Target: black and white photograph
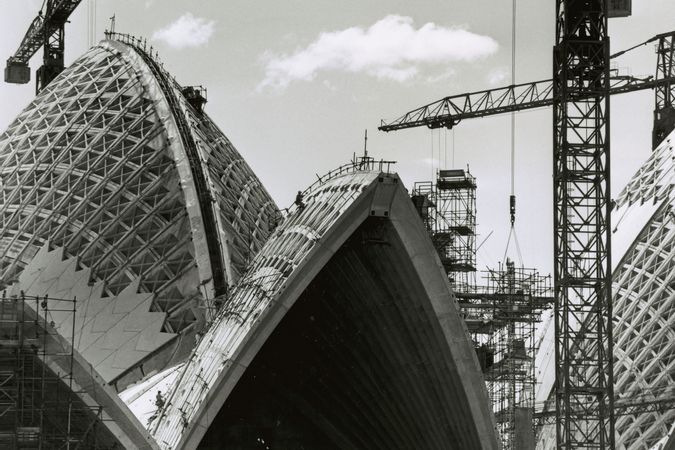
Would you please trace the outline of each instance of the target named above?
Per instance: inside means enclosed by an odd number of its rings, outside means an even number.
[[[0,0],[0,58],[5,64],[0,87],[0,450],[675,450],[675,0],[261,0]]]

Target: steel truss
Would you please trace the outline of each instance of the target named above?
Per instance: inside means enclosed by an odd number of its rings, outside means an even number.
[[[675,127],[675,109],[673,105],[673,99],[675,95],[675,83],[669,82],[667,83],[661,83],[655,90],[655,103],[653,137],[653,150],[657,147]],[[656,76],[657,80],[665,80],[670,79],[675,71],[675,33],[667,33],[658,36],[658,42],[656,47],[657,61]]]
[[[12,83],[28,83],[30,76],[30,71],[27,63],[40,47],[44,47],[43,64],[37,71],[36,92],[39,92],[64,70],[65,23],[82,0],[47,0],[45,16],[41,13],[33,20],[15,54],[8,59],[5,74],[5,81]]]
[[[408,112],[399,118],[389,122],[381,121],[381,125],[378,129],[382,131],[392,131],[423,126],[433,129],[442,127],[451,128],[459,124],[462,120],[490,116],[505,113],[551,106],[556,103],[553,93],[553,80],[541,80],[498,88],[449,96]],[[664,124],[659,128],[661,140],[675,127],[675,115],[672,111],[673,86],[675,86],[675,75],[673,71],[673,57],[675,50],[675,31],[658,35],[644,43],[658,41],[657,47],[658,61],[656,77],[639,78],[610,72],[610,95],[625,93],[648,89],[656,89],[656,101],[655,122],[660,119],[665,108],[669,106],[671,112]],[[621,56],[625,51],[612,56]]]
[[[554,50],[554,98],[559,99],[554,108],[554,266],[555,288],[556,394],[556,431],[557,449],[614,449],[614,439],[611,298],[609,119],[609,39],[607,33],[607,0],[557,0],[556,46]]]

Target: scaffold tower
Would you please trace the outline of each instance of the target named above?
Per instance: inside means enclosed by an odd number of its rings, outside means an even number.
[[[66,309],[74,315],[76,311],[76,301],[43,297],[31,297],[23,295],[9,296],[3,293],[0,303],[0,448],[9,450],[20,449],[110,449],[110,442],[100,442],[97,438],[102,419],[101,408],[86,405],[78,398],[73,378],[73,363],[74,351],[72,345],[64,343],[64,336],[57,336],[52,319],[52,313]],[[69,367],[66,371],[55,370],[51,363],[60,359],[60,367]],[[67,334],[71,336],[72,327],[65,323],[62,329],[71,328]]]
[[[436,181],[415,182],[411,196],[414,204],[428,230],[451,283],[476,350],[497,422],[497,433],[503,449],[527,450],[534,447],[534,393],[536,382],[534,371],[535,339],[535,325],[540,321],[543,310],[551,307],[553,301],[551,277],[540,275],[536,270],[517,266],[509,259],[497,269],[484,271],[480,284],[476,278],[476,180],[467,169],[438,170]]]
[[[535,269],[516,267],[515,262],[508,260],[496,270],[484,271],[483,284],[475,288],[474,292],[457,292],[457,297],[476,348],[497,423],[497,431],[503,449],[525,450],[534,448],[534,426],[533,421],[536,380],[534,369],[535,343],[535,328],[544,310],[550,307],[553,301],[550,276],[542,276]]]
[[[430,234],[451,283],[457,290],[465,290],[465,287],[475,284],[476,259],[476,180],[469,170],[457,169],[439,170],[435,181],[423,181],[414,183],[412,199]]]

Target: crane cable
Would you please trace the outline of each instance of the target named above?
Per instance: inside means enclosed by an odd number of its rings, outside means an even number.
[[[516,72],[516,0],[512,0],[512,24],[511,47],[511,84],[515,86]],[[514,112],[511,112],[511,197],[514,197],[515,193],[515,178],[514,174],[515,160],[515,116]],[[515,220],[515,202],[511,212],[511,223],[513,227]]]
[[[510,225],[511,225],[504,255],[505,262],[512,236],[514,241],[520,264],[523,264],[520,248],[515,229],[516,198],[515,195],[515,112],[511,112],[511,166],[510,170],[511,184],[511,193],[509,199]],[[511,84],[515,86],[516,72],[516,0],[512,0],[511,57]]]
[[[429,135],[431,143],[431,159],[429,160],[429,164],[431,167],[431,180],[435,179],[434,178],[434,131],[433,129],[429,129]]]
[[[87,16],[88,14],[87,23],[87,31],[88,35],[87,40],[88,47],[92,47],[95,43],[96,37],[96,14],[97,16],[96,7],[96,0],[87,0]]]
[[[88,7],[86,8],[87,14],[87,47],[91,47],[92,43],[92,39],[91,20],[91,2],[92,1],[88,0],[86,6]]]

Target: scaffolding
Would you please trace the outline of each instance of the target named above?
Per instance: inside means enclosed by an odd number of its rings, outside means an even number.
[[[499,269],[484,271],[484,284],[468,292],[455,292],[471,334],[485,379],[497,424],[498,433],[503,449],[531,449],[534,444],[534,425],[533,421],[536,380],[534,368],[535,344],[535,328],[544,310],[550,307],[553,302],[551,276],[541,276],[535,269],[518,267],[508,259],[504,265],[500,264]]]
[[[553,304],[551,276],[540,276],[536,270],[518,267],[509,259],[497,269],[483,272],[480,286],[476,279],[476,180],[468,170],[450,170],[439,170],[435,181],[415,182],[411,196],[412,200],[430,235],[453,288],[468,329],[471,335],[484,376],[497,424],[497,432],[503,449],[534,449],[534,395],[536,384],[534,368],[535,342],[535,328],[544,310]]]
[[[435,247],[452,284],[457,290],[462,290],[467,286],[475,284],[476,259],[475,240],[476,218],[476,180],[468,170],[458,169],[438,170],[435,182],[430,181],[416,182],[411,196],[413,203],[430,233]]]
[[[74,351],[71,344],[74,333],[74,319],[70,328],[70,340],[64,344],[66,336],[58,336],[51,318],[51,312],[64,311],[76,314],[76,300],[51,299],[47,297],[8,296],[4,292],[0,301],[0,448],[9,450],[20,449],[103,449],[109,446],[97,443],[97,430],[102,420],[102,412],[100,407],[87,406],[77,397],[73,377],[73,365]]]

